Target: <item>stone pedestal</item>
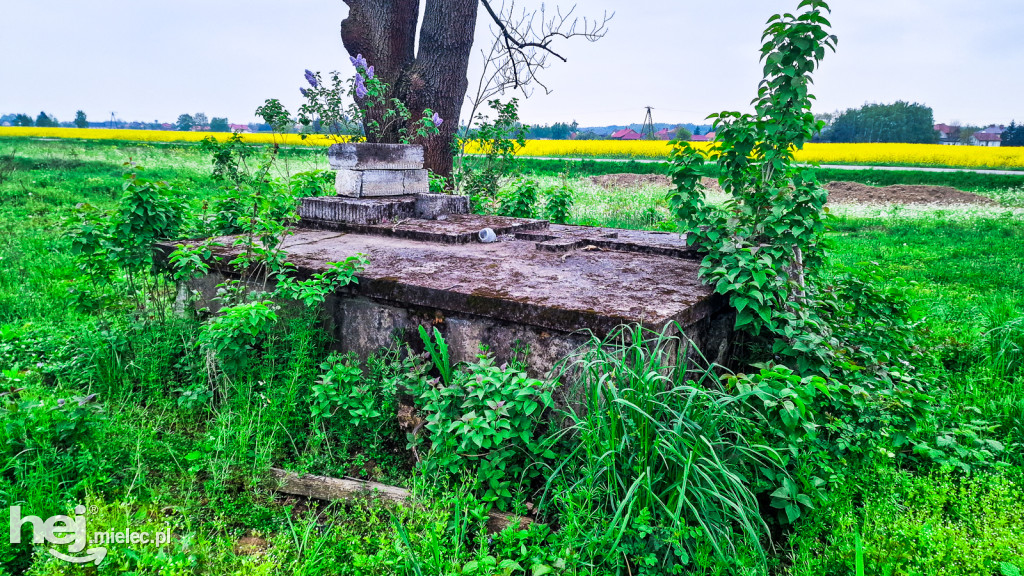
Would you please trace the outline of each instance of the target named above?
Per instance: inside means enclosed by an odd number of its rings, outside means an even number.
[[[342,230],[360,226],[399,222],[407,219],[442,220],[450,215],[470,213],[468,197],[429,193],[429,172],[423,168],[424,160],[423,147],[415,145],[364,143],[346,143],[332,145],[328,152],[331,168],[336,171],[336,197],[303,198],[299,213],[305,224]]]
[[[423,150],[420,146],[396,144],[347,143],[332,145],[328,152],[331,168],[337,171],[336,180],[336,189],[339,196],[357,198],[424,194],[429,192],[429,179],[427,170],[423,169]]]

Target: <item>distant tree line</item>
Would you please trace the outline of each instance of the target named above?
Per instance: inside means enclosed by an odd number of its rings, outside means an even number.
[[[850,109],[836,116],[820,137],[825,142],[847,143],[870,142],[927,143],[938,143],[938,135],[934,128],[933,110],[929,107],[921,104],[898,101],[892,104],[869,104],[857,109]]]
[[[551,125],[535,126],[531,126],[528,133],[527,138],[532,139],[547,139],[560,140],[569,139],[571,135],[577,132],[579,127],[577,121],[570,123],[565,123],[559,122]]]
[[[1011,123],[1001,135],[1001,146],[1006,147],[1020,147],[1024,146],[1024,125],[1016,125],[1015,121],[1011,121]]]

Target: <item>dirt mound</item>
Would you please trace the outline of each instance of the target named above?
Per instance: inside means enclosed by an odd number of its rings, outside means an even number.
[[[824,185],[829,192],[829,202],[836,204],[914,204],[960,205],[966,204],[987,205],[995,204],[992,200],[972,193],[961,191],[951,187],[943,186],[911,185],[893,185],[882,187],[876,187],[854,182],[830,182]]]
[[[919,204],[942,205],[992,205],[996,202],[982,196],[945,186],[911,185],[893,185],[882,187],[876,187],[854,182],[832,182],[824,184],[829,193],[829,204]],[[671,181],[667,176],[656,174],[640,174],[619,173],[589,177],[590,182],[607,189],[613,189],[646,186],[672,187]],[[717,180],[704,177],[701,182],[710,192],[722,192]]]
[[[638,187],[648,185],[654,186],[671,187],[671,181],[667,176],[658,174],[640,174],[618,173],[591,177],[587,179],[592,183],[607,189],[634,187]]]

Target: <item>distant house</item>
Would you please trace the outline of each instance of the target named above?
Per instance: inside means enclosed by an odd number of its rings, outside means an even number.
[[[690,139],[691,142],[709,142],[714,141],[716,134],[715,132],[709,132],[708,134],[702,135],[693,135]]]
[[[160,125],[162,130],[176,130],[176,126],[174,124],[168,123],[163,123],[161,124]]]
[[[955,145],[960,143],[960,131],[959,127],[954,127],[943,124],[936,124],[933,129],[939,133],[939,144],[948,145]]]
[[[251,132],[250,126],[243,124],[229,124],[229,128],[231,132],[247,133]]]
[[[655,135],[658,139],[665,140],[672,140],[676,134],[675,130],[670,130],[666,128],[655,133]]]
[[[972,145],[998,147],[1001,145],[1001,135],[1005,130],[1005,126],[990,125],[989,127],[977,132],[972,135],[971,141]]]
[[[613,132],[609,137],[613,139],[624,140],[641,140],[641,135],[635,131],[630,128],[626,128]]]

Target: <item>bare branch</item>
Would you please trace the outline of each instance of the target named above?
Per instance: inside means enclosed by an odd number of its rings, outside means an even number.
[[[491,5],[492,0],[480,0],[497,28],[496,43],[500,42],[501,51],[508,60],[506,68],[513,88],[518,89],[537,81],[536,72],[547,67],[547,56],[553,56],[566,63],[566,58],[554,49],[553,44],[558,39],[584,38],[592,43],[606,36],[608,23],[615,15],[605,12],[601,20],[575,17],[576,4],[563,14],[561,7],[556,7],[556,13],[548,18],[543,3],[539,10],[529,11],[524,9],[520,18],[513,18],[515,2],[511,1],[506,11],[504,3],[497,12]]]

